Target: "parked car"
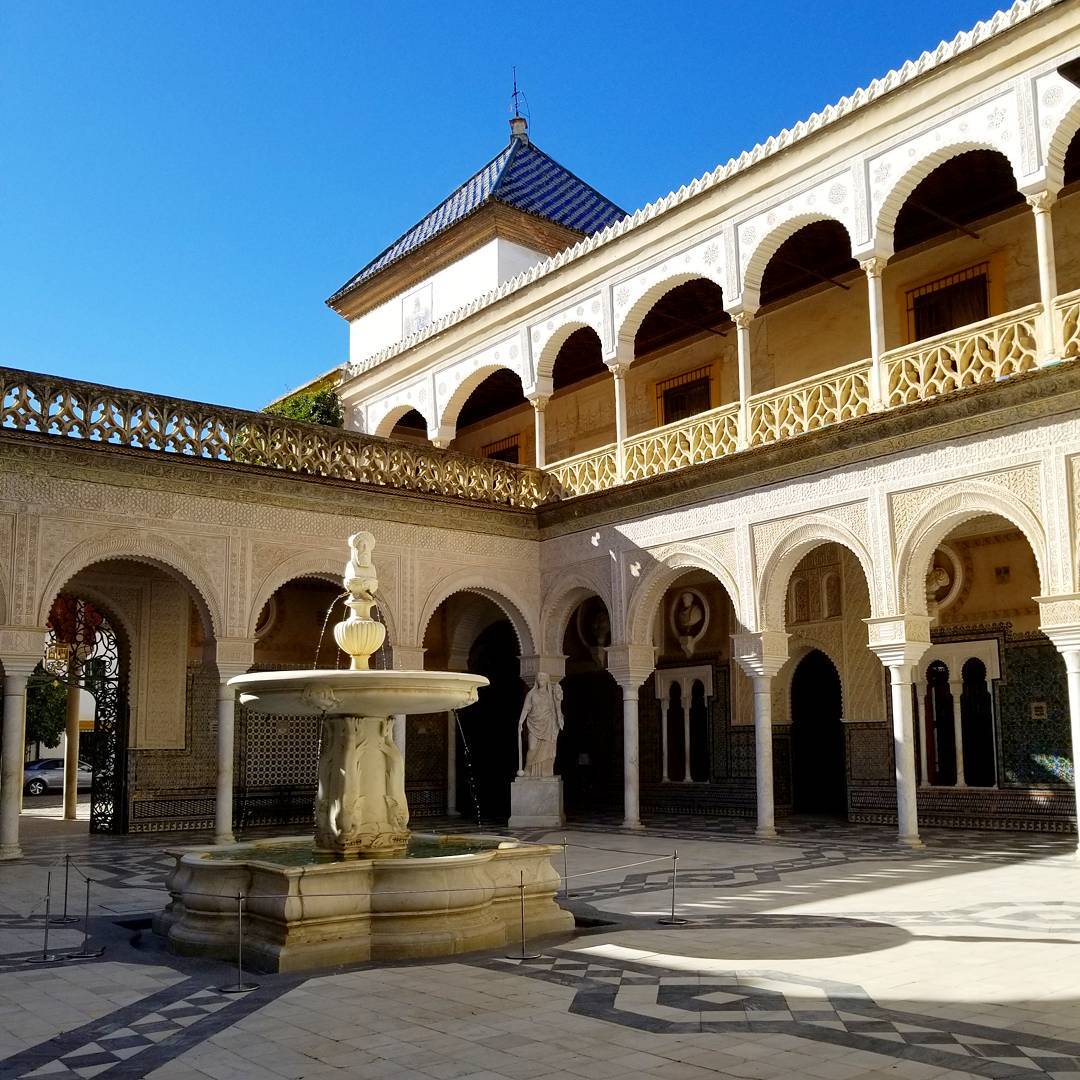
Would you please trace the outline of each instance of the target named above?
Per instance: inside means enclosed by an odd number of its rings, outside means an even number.
[[[42,795],[48,792],[62,792],[64,780],[64,762],[62,758],[38,759],[24,766],[24,793],[34,796]],[[78,790],[88,790],[91,785],[92,773],[91,766],[80,760],[77,777]]]

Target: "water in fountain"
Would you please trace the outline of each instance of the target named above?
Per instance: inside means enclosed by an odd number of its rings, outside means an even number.
[[[319,661],[327,628],[329,623],[330,618],[338,602],[349,596],[349,592],[345,591],[335,597],[327,609],[324,618],[318,639],[312,666],[313,669],[318,669]]]
[[[476,816],[477,827],[482,830],[483,826],[481,810],[471,752],[459,715],[458,710],[454,709],[452,712],[457,730],[460,734],[464,750],[467,782]]]

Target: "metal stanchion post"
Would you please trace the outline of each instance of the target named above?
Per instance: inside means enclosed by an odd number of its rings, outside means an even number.
[[[677,849],[674,849],[672,859],[672,875],[671,898],[670,916],[658,919],[658,924],[663,925],[685,925],[687,920],[681,918],[676,916],[676,894],[677,872],[678,854]]]
[[[238,938],[237,951],[237,980],[235,985],[218,987],[218,991],[222,993],[244,993],[258,989],[260,984],[252,982],[244,982],[243,977],[242,959],[243,937],[242,921],[243,915],[243,892],[237,894],[237,934]]]
[[[49,929],[51,898],[51,882],[52,872],[49,871],[47,877],[47,889],[45,910],[43,948],[41,956],[29,957],[26,962],[35,964],[52,962],[61,958],[57,955],[48,952]]]
[[[60,923],[76,922],[78,917],[73,915],[69,916],[68,911],[69,877],[71,859],[70,854],[64,854],[64,891],[63,914],[54,921]]]
[[[570,899],[568,872],[567,863],[567,842],[564,834],[562,842],[563,870],[563,885],[564,899]]]
[[[524,871],[520,871],[519,891],[520,895],[520,954],[507,954],[507,959],[523,960],[540,959],[540,954],[526,953],[525,895]]]
[[[66,959],[83,959],[96,958],[102,956],[106,950],[104,946],[94,951],[88,950],[88,924],[90,904],[90,894],[91,878],[85,877],[86,889],[83,927],[83,939],[81,951],[67,955]]]

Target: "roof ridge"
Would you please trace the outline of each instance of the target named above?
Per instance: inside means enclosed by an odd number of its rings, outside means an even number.
[[[507,151],[506,157],[490,189],[488,197],[497,198],[500,188],[508,174],[511,166],[518,155],[518,151],[522,145],[522,140],[516,136],[511,138]]]
[[[652,220],[658,216],[872,102],[1012,28],[1023,21],[1062,2],[1058,0],[1016,0],[1010,6],[936,46],[856,90],[735,157],[609,225],[428,324],[425,328],[356,362],[343,364],[344,378],[360,375],[526,286]]]

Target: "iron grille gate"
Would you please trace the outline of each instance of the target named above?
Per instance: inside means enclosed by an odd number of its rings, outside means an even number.
[[[90,761],[92,769],[90,823],[90,833],[123,833],[127,830],[128,744],[128,710],[117,635],[105,617],[96,607],[74,596],[62,594],[54,605],[47,631],[43,668],[47,675],[59,682],[88,691],[95,698],[95,722]]]

